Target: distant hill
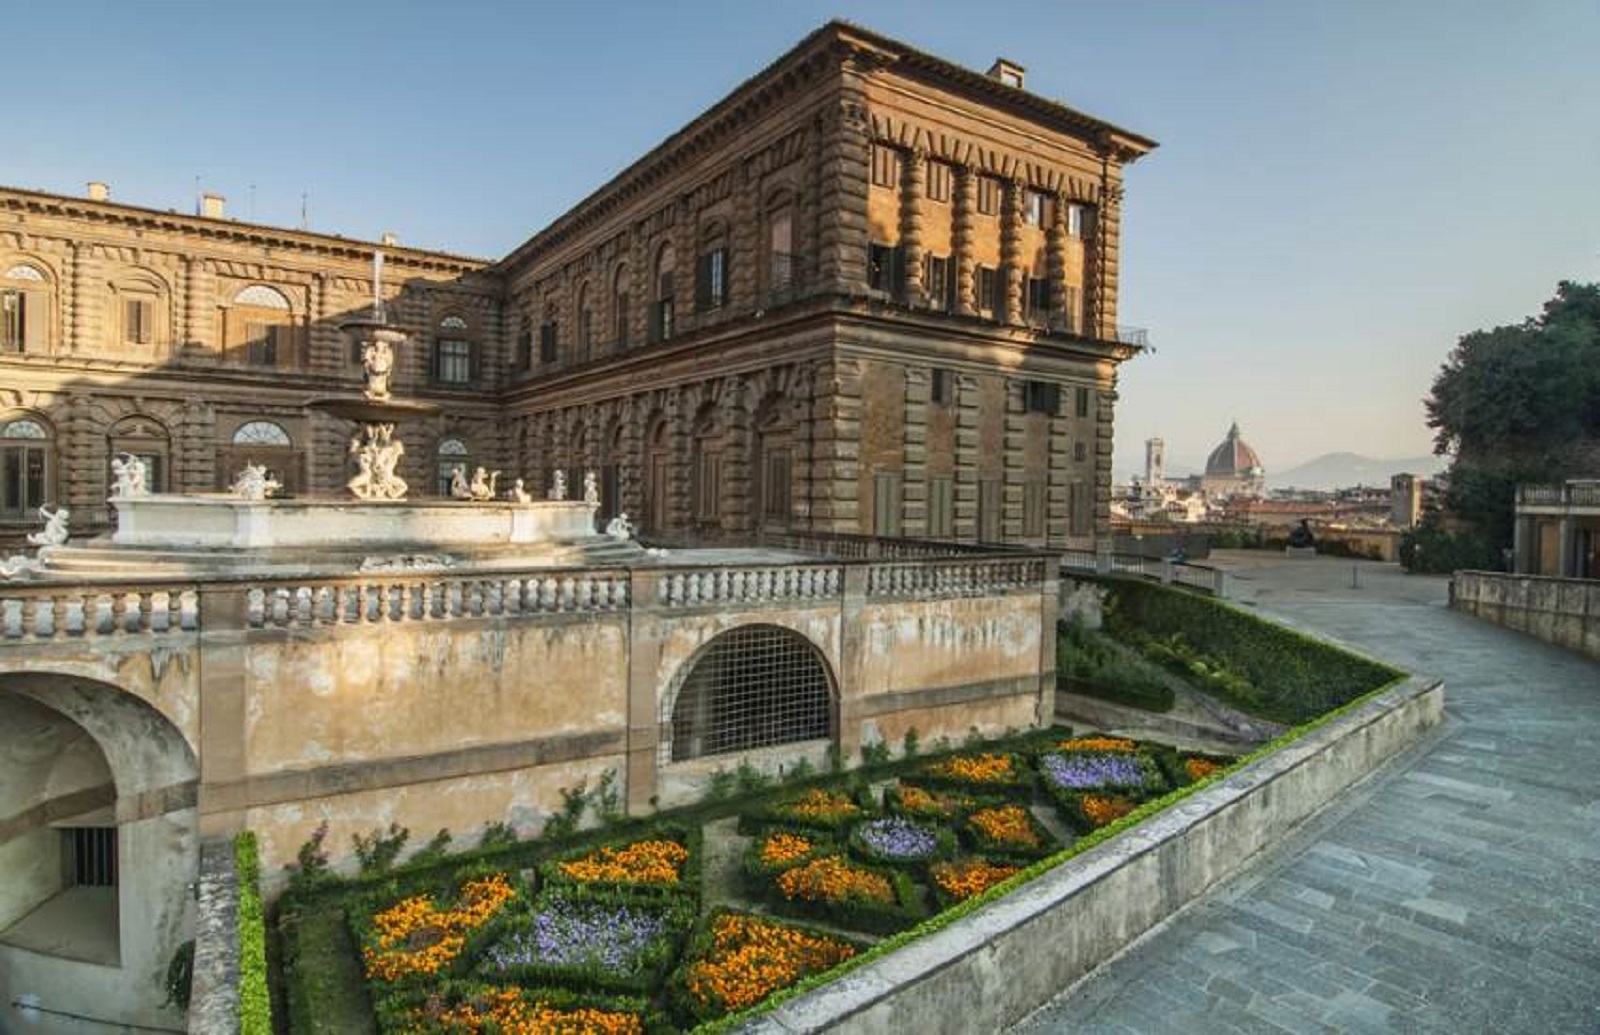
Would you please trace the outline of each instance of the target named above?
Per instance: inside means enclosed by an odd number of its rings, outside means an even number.
[[[1333,489],[1362,485],[1387,487],[1392,475],[1399,473],[1413,473],[1427,477],[1443,471],[1447,465],[1445,458],[1431,455],[1417,457],[1386,459],[1369,457],[1347,452],[1336,452],[1322,455],[1284,472],[1268,471],[1268,485],[1274,488]]]

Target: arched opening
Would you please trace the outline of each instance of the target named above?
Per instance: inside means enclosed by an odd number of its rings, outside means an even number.
[[[766,246],[762,251],[764,257],[762,274],[764,278],[766,305],[777,305],[792,299],[798,280],[795,231],[795,195],[785,187],[770,192],[765,205]]]
[[[756,410],[754,440],[751,459],[754,520],[758,528],[782,531],[787,528],[791,520],[793,504],[793,470],[794,426],[790,408],[781,397],[775,396],[763,402]]]
[[[778,626],[757,624],[737,627],[715,636],[691,661],[673,704],[662,740],[673,762],[833,737],[837,721],[833,685],[826,660],[816,646],[798,632]]]
[[[41,267],[29,262],[7,264],[0,276],[0,353],[43,354],[51,341],[54,315],[54,281]]]
[[[649,329],[650,342],[664,341],[672,338],[675,327],[675,254],[672,244],[668,242],[662,245],[657,254],[652,289],[652,300]]]
[[[126,455],[131,456],[144,467],[145,483],[150,492],[161,493],[169,491],[169,477],[170,436],[164,425],[154,419],[141,415],[133,415],[121,419],[112,426],[108,434],[108,479],[110,461]]]
[[[712,533],[721,532],[724,483],[724,465],[727,437],[726,428],[715,408],[707,404],[697,415],[691,430],[690,480],[693,524],[697,530]]]
[[[437,459],[435,491],[437,496],[446,497],[452,496],[452,487],[458,474],[463,480],[469,476],[471,469],[471,456],[469,447],[459,438],[450,437],[440,440],[436,451]]]
[[[53,434],[45,421],[26,414],[0,416],[0,523],[35,523],[38,518],[38,508],[54,500],[55,451]]]
[[[281,494],[294,494],[301,489],[301,458],[297,456],[291,436],[280,424],[269,420],[250,420],[238,426],[220,453],[217,471],[217,488],[226,489],[246,464],[258,464],[266,468],[268,475],[282,484]]]
[[[435,383],[447,387],[466,387],[477,379],[480,367],[479,348],[473,328],[465,318],[459,315],[448,315],[441,319],[437,326],[432,372]]]
[[[254,284],[241,289],[223,310],[222,331],[222,348],[229,359],[256,367],[291,368],[300,365],[300,347],[302,338],[292,303],[282,291],[264,284]]]
[[[670,494],[669,487],[672,483],[673,463],[670,422],[663,416],[655,421],[647,440],[645,462],[645,526],[649,531],[660,532],[668,529],[671,519]]]

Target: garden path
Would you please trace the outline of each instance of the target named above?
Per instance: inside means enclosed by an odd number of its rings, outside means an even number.
[[[1295,559],[1231,550],[1212,559],[1233,572],[1235,601],[1292,625],[1445,682],[1447,715],[1445,726],[1227,882],[1012,1029],[1030,1035],[1052,1032],[1148,1033],[1321,1031],[1494,1032],[1594,1032],[1600,1029],[1600,667],[1568,652],[1446,610],[1446,579],[1404,575],[1394,566],[1329,558]]]

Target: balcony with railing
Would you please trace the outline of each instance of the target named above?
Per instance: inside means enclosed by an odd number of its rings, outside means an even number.
[[[1135,346],[1141,348],[1148,348],[1150,344],[1149,339],[1149,333],[1147,328],[1124,325],[1118,325],[1115,329],[1116,340],[1120,343]]]
[[[1561,510],[1574,509],[1586,514],[1592,511],[1600,511],[1600,479],[1571,479],[1559,484],[1527,484],[1518,486],[1516,502],[1519,510],[1534,508],[1551,513]]]

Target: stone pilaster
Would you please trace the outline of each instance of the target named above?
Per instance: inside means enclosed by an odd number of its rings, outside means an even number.
[[[1089,283],[1085,286],[1089,310],[1085,320],[1085,331],[1101,339],[1114,339],[1116,335],[1119,251],[1120,247],[1120,206],[1122,187],[1109,170],[1104,177],[1100,204],[1092,220],[1092,235],[1087,252],[1093,259],[1089,262]]]
[[[1027,418],[1024,409],[1024,384],[1023,380],[1007,378],[1005,386],[1005,407],[1003,441],[1002,535],[1007,542],[1020,542],[1023,536],[1024,482],[1027,473],[1025,459]]]
[[[630,299],[629,336],[630,348],[637,348],[647,344],[654,290],[653,254],[642,228],[635,226],[629,235],[629,285]],[[534,349],[538,348],[538,326],[542,319],[536,316],[534,323]]]
[[[751,167],[743,163],[738,170],[739,186],[734,193],[734,212],[730,235],[731,265],[728,303],[724,310],[729,314],[746,313],[760,307],[758,296],[759,237],[761,229],[760,212],[760,183],[751,176]]]
[[[807,131],[806,154],[810,157],[804,162],[803,180],[797,201],[795,216],[794,267],[791,271],[792,282],[791,289],[796,296],[808,293],[818,281],[818,266],[815,258],[820,250],[820,211],[819,200],[822,189],[822,140],[826,138],[824,121],[820,117],[813,120]]]
[[[721,417],[725,430],[722,473],[724,498],[721,504],[723,528],[730,531],[747,532],[755,527],[754,503],[752,489],[752,456],[754,437],[745,383],[739,378],[731,378],[725,384]]]
[[[67,338],[68,349],[73,352],[89,352],[102,345],[99,308],[103,300],[103,293],[95,289],[101,267],[101,263],[92,245],[77,243],[72,248],[72,271],[69,303],[66,309],[68,315],[69,331]]]
[[[927,535],[929,503],[927,460],[927,414],[931,393],[931,380],[928,370],[918,367],[907,367],[904,372],[903,470],[903,535],[916,537]]]
[[[812,459],[812,527],[822,531],[853,533],[859,531],[859,468],[862,404],[862,389],[859,362],[847,359],[834,359],[832,366],[819,364],[816,375],[825,382],[817,386],[813,409],[815,428]]]
[[[960,166],[955,169],[953,202],[954,208],[952,229],[955,258],[956,294],[956,311],[963,315],[974,315],[976,311],[976,281],[974,252],[975,234],[974,223],[977,199],[977,174],[970,167]]]
[[[175,491],[186,492],[211,491],[216,488],[216,458],[217,454],[215,412],[211,406],[198,397],[191,396],[184,400],[178,426],[173,437],[173,486]]]
[[[1068,309],[1067,271],[1066,250],[1067,243],[1066,214],[1067,203],[1064,196],[1056,194],[1051,205],[1052,213],[1046,239],[1046,273],[1048,284],[1050,310],[1048,326],[1053,331],[1076,332],[1074,316]]]
[[[980,410],[978,380],[962,373],[955,378],[956,406],[954,485],[954,535],[959,540],[974,540],[977,536]]]
[[[330,275],[320,272],[313,275],[308,288],[310,325],[308,335],[309,366],[313,370],[330,372],[353,371],[351,360],[353,351],[344,334],[337,326],[332,314]]]
[[[217,354],[220,350],[220,336],[214,326],[216,291],[215,277],[208,262],[204,259],[190,258],[185,261],[184,289],[184,323],[181,340],[186,354]]]
[[[1069,503],[1069,486],[1071,478],[1072,444],[1069,432],[1069,421],[1058,408],[1057,413],[1050,416],[1048,425],[1046,507],[1046,546],[1060,547],[1065,545],[1070,520]]]
[[[1000,275],[1002,279],[1002,312],[996,315],[1007,325],[1020,325],[1023,321],[1023,259],[1021,242],[1023,219],[1022,209],[1023,199],[1023,186],[1015,179],[1003,180],[1000,219]]]
[[[900,244],[903,256],[905,301],[911,305],[920,307],[927,303],[925,281],[923,231],[927,153],[919,149],[904,154],[902,164],[900,227]]]
[[[867,270],[868,206],[870,150],[862,72],[847,60],[842,71],[842,87],[837,109],[829,114],[821,149],[818,244],[819,278],[825,290],[845,294],[860,294],[866,292]]]
[[[78,516],[93,521],[95,512],[104,510],[106,494],[94,476],[97,443],[104,443],[107,429],[96,420],[93,403],[88,395],[75,393],[67,397],[65,419],[61,421],[58,435],[59,465],[58,481],[62,494],[55,502],[63,502],[78,512]],[[105,452],[103,444],[98,452]]]
[[[686,530],[692,525],[692,504],[691,495],[692,473],[690,469],[691,445],[692,434],[689,424],[693,416],[685,413],[680,392],[672,391],[667,405],[668,441],[671,456],[668,480],[668,528],[676,530]]]
[[[1110,504],[1113,479],[1113,432],[1115,391],[1110,388],[1101,388],[1094,391],[1091,400],[1091,414],[1095,417],[1094,474],[1094,525],[1096,541],[1110,542]]]
[[[676,221],[672,230],[675,266],[674,277],[674,338],[696,328],[695,297],[695,282],[697,251],[694,223],[688,197],[682,197],[677,202]]]

